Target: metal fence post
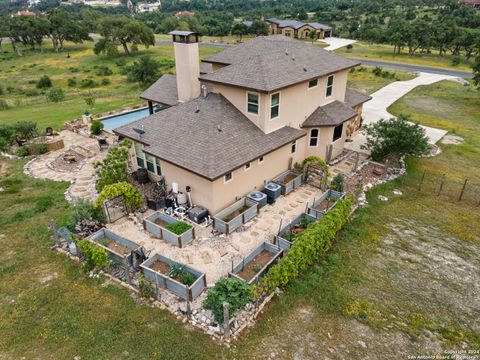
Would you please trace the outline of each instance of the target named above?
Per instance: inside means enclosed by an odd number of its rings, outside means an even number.
[[[458,201],[461,201],[465,191],[468,180],[469,179],[465,179],[465,181],[462,188],[460,195],[458,199]]]
[[[421,191],[421,188],[425,178],[426,172],[426,170],[424,170],[420,183],[418,187],[418,191]]]
[[[230,334],[230,330],[229,319],[230,319],[229,314],[229,303],[225,302],[223,304],[223,320],[224,334],[225,338],[229,338]]]
[[[445,182],[445,174],[443,174],[439,189],[437,195],[438,196],[440,196],[441,193]]]

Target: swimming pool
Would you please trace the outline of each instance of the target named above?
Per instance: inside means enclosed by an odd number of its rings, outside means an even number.
[[[141,119],[150,116],[148,107],[140,109],[125,113],[108,117],[101,120],[104,126],[104,130],[111,131],[114,129]],[[163,109],[163,105],[157,105],[154,107],[154,111],[157,111]]]

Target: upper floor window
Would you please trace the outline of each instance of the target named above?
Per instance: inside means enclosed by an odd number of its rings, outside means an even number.
[[[224,175],[224,182],[226,183],[232,180],[233,178],[233,174],[234,173],[230,172]]]
[[[247,110],[249,113],[258,114],[259,110],[259,95],[255,93],[247,93]]]
[[[291,154],[295,154],[296,152],[296,141],[293,141],[291,144]]]
[[[333,138],[333,141],[335,141],[341,138],[342,137],[343,129],[343,124],[341,124],[337,126],[334,128]]]
[[[313,88],[317,86],[318,84],[318,79],[312,79],[314,80],[310,80],[308,83],[308,88]]]
[[[264,157],[263,156],[258,159],[258,163],[262,163],[264,161]]]
[[[318,129],[311,129],[310,131],[310,135],[309,146],[311,147],[315,147],[318,145],[319,131]]]
[[[279,116],[279,110],[280,94],[278,93],[276,93],[271,95],[271,111],[270,117],[271,119],[275,118]]]
[[[334,75],[330,75],[327,80],[326,97],[328,97],[332,95],[333,91]]]
[[[250,169],[251,165],[251,163],[247,163],[246,165],[245,163],[245,170],[246,170]]]

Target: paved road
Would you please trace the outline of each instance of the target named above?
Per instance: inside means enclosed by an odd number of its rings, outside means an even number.
[[[451,76],[457,77],[468,78],[473,78],[473,73],[469,72],[437,68],[429,67],[425,66],[413,65],[401,63],[394,63],[390,62],[373,60],[361,59],[355,59],[360,61],[363,65],[372,66],[377,66],[397,69],[411,71],[416,71],[420,72]]]

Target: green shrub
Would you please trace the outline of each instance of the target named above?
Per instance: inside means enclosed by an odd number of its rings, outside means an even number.
[[[340,192],[343,192],[344,186],[344,181],[345,177],[344,174],[340,173],[333,178],[330,185],[330,189]]]
[[[100,135],[102,132],[103,127],[104,129],[104,124],[100,121],[96,120],[97,121],[93,121],[91,124],[90,130],[93,135]]]
[[[25,92],[25,94],[26,96],[31,97],[38,96],[39,94],[40,93],[36,90],[34,89],[30,89]]]
[[[274,265],[255,287],[255,296],[259,296],[263,292],[269,293],[273,291],[278,287],[285,287],[293,280],[297,278],[302,271],[316,262],[330,249],[332,242],[338,232],[344,225],[347,221],[354,201],[353,197],[349,196],[339,201],[334,209],[327,213],[316,222],[311,225],[304,231],[297,235],[289,251],[278,263]]]
[[[154,297],[155,293],[155,290],[148,280],[146,280],[142,273],[139,277],[138,283],[139,293],[141,297],[148,299]]]
[[[0,137],[0,151],[5,151],[9,149],[10,145],[10,141],[8,141],[8,139]]]
[[[103,161],[95,163],[94,166],[96,170],[97,179],[96,186],[97,190],[101,191],[105,186],[128,180],[128,158],[129,154],[128,152],[132,142],[128,140],[124,140],[117,146],[109,148],[107,155]]]
[[[94,244],[86,239],[82,239],[74,238],[74,241],[77,247],[84,258],[84,264],[86,271],[97,271],[105,269],[109,266],[109,258],[108,254],[106,250]]]
[[[100,66],[97,68],[96,75],[99,76],[109,76],[113,74],[113,71],[107,66]]]
[[[245,307],[249,300],[251,295],[251,288],[247,283],[241,280],[233,278],[226,279],[222,278],[216,282],[214,287],[209,290],[206,298],[203,303],[204,308],[213,311],[215,321],[220,324],[223,322],[223,303],[229,303],[229,313],[231,317],[236,310],[240,309]]]
[[[47,75],[43,75],[38,81],[36,85],[37,88],[40,89],[44,89],[52,87],[52,82],[48,76]]]
[[[43,144],[35,144],[33,147],[33,153],[39,155],[44,154],[48,152],[48,147],[47,145],[42,143]]]
[[[195,281],[196,279],[193,274],[185,271],[180,275],[179,279],[181,283],[187,286],[191,286]]]
[[[94,204],[94,208],[101,208],[102,204],[107,200],[114,198],[118,196],[123,196],[124,202],[128,206],[130,210],[134,211],[140,208],[142,201],[142,197],[138,190],[129,183],[125,181],[105,186],[96,200]]]
[[[352,48],[353,50],[353,45],[352,44],[348,44],[346,47],[346,50],[347,48],[348,52],[351,52]]]
[[[75,87],[77,85],[77,81],[76,78],[69,78],[67,81],[67,85],[70,87]]]
[[[79,68],[75,67],[70,67],[69,70],[70,72],[75,73],[79,72],[80,70]]]
[[[111,83],[109,79],[105,78],[101,80],[101,85],[105,86],[110,84]]]
[[[94,80],[90,78],[85,79],[81,80],[80,85],[81,88],[88,88],[97,87],[98,85],[98,83]]]
[[[123,58],[121,58],[115,61],[116,66],[121,67],[125,66],[127,63],[127,61]]]
[[[381,76],[383,70],[382,67],[377,67],[379,66],[375,67],[376,68],[372,69],[372,73],[376,76]]]
[[[453,66],[457,66],[459,65],[461,61],[459,57],[454,57],[451,62],[452,67]]]
[[[53,88],[48,92],[46,96],[48,101],[50,101],[56,103],[63,101],[65,98],[65,94],[62,88]]]
[[[76,224],[83,220],[91,220],[91,219],[99,221],[101,223],[105,223],[104,215],[101,209],[95,208],[91,202],[85,199],[77,199],[73,205],[73,207],[69,217],[68,227],[72,230]]]
[[[19,147],[16,152],[16,155],[20,157],[24,157],[29,155],[29,152],[27,148],[22,146],[23,147]]]
[[[3,86],[0,85],[0,96],[4,94],[4,91]]]
[[[31,139],[34,137],[38,134],[38,130],[37,125],[35,122],[27,121],[21,121],[16,123],[15,123],[12,128],[14,133],[13,136],[17,135],[18,136],[25,139]]]
[[[178,221],[175,223],[168,224],[164,227],[168,230],[172,232],[177,235],[181,235],[192,227],[191,225],[185,222],[181,221]]]

